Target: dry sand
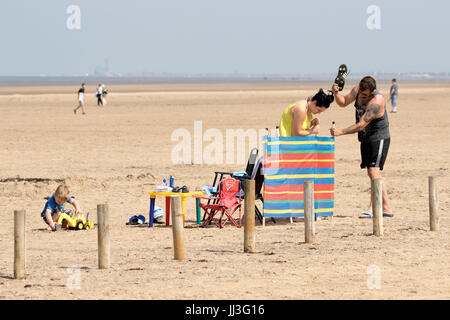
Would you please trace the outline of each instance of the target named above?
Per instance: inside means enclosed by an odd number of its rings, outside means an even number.
[[[246,84],[111,86],[107,107],[96,107],[93,86],[87,88],[87,116],[73,115],[77,87],[0,88],[0,248],[0,299],[450,299],[450,217],[449,140],[450,112],[450,83],[400,83],[399,114],[389,114],[392,139],[384,173],[395,214],[393,219],[385,219],[385,236],[371,236],[372,221],[357,219],[368,203],[370,184],[365,171],[359,168],[359,146],[356,135],[336,138],[335,217],[331,220],[318,220],[316,244],[304,244],[304,223],[267,223],[266,227],[256,226],[256,254],[243,253],[243,230],[227,225],[225,229],[196,227],[193,199],[188,200],[185,234],[187,261],[173,260],[172,229],[159,225],[153,229],[124,225],[131,215],[141,213],[148,216],[148,192],[161,182],[162,178],[173,174],[177,185],[187,184],[192,191],[211,183],[214,170],[241,171],[246,165],[235,164],[209,165],[202,164],[172,165],[170,154],[176,143],[171,141],[171,133],[178,128],[184,128],[193,133],[194,120],[203,120],[203,132],[210,128],[217,128],[225,135],[225,129],[261,129],[275,126],[284,108],[290,103],[315,92],[318,84]],[[110,208],[112,264],[109,270],[99,270],[97,262],[97,230],[49,232],[40,217],[46,196],[52,195],[60,179],[65,181],[85,212],[89,212],[96,223],[96,204],[108,203]],[[26,209],[27,279],[13,281],[13,213],[14,209]],[[428,193],[427,178],[430,174],[438,177],[441,224],[440,232],[428,232]],[[333,119],[340,128],[354,122],[354,107],[343,109],[334,105],[320,117],[322,128],[321,135],[329,136],[328,127]],[[79,267],[80,289],[67,287],[75,274],[70,273],[70,266]],[[370,288],[374,268],[379,268],[380,288]],[[387,93],[389,83],[380,85],[383,93]],[[164,200],[158,198],[157,205],[164,207]]]

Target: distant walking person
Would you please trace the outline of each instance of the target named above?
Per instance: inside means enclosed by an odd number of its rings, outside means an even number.
[[[78,91],[78,105],[73,111],[75,115],[77,111],[80,107],[82,111],[83,116],[84,115],[86,114],[85,112],[84,105],[85,107],[84,99],[84,95],[86,86],[85,83],[82,83],[81,87]]]
[[[391,107],[391,113],[396,113],[397,111],[398,90],[398,85],[396,79],[392,79],[392,84],[390,90],[390,97],[392,109]]]
[[[107,105],[107,102],[106,97],[108,93],[108,89],[106,88],[104,84],[102,84],[102,99],[103,105]]]
[[[103,88],[101,84],[99,84],[97,90],[96,94],[97,100],[97,104],[98,106],[102,105],[103,107]]]

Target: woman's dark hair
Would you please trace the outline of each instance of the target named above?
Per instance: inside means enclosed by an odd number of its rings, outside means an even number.
[[[376,82],[374,78],[370,76],[365,76],[360,82],[359,87],[360,91],[364,91],[368,89],[371,91],[369,92],[371,92],[376,89]]]
[[[318,93],[317,93],[312,97],[311,101],[316,101],[316,106],[319,107],[323,107],[328,108],[333,101],[334,101],[334,97],[332,93],[326,94],[323,90],[322,88],[321,88]]]

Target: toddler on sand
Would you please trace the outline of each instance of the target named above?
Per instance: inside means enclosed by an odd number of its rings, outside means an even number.
[[[41,215],[45,223],[50,227],[52,231],[56,231],[60,229],[61,226],[56,224],[58,220],[66,202],[70,203],[74,208],[75,212],[72,213],[71,216],[74,214],[78,214],[80,210],[77,201],[69,196],[69,190],[67,186],[62,184],[57,187],[55,192],[47,201]]]

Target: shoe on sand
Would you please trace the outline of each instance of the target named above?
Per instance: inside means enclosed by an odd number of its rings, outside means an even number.
[[[133,215],[126,224],[129,225],[135,225],[144,224],[145,222],[145,217],[142,215]]]
[[[371,219],[373,216],[372,211],[368,210],[366,210],[362,212],[359,218],[364,219]]]
[[[373,218],[373,213],[371,212],[373,211],[367,210],[363,212],[362,212],[360,217],[358,218],[364,219],[364,218],[368,219],[369,218]],[[388,213],[383,213],[383,217],[394,217],[394,214]]]

